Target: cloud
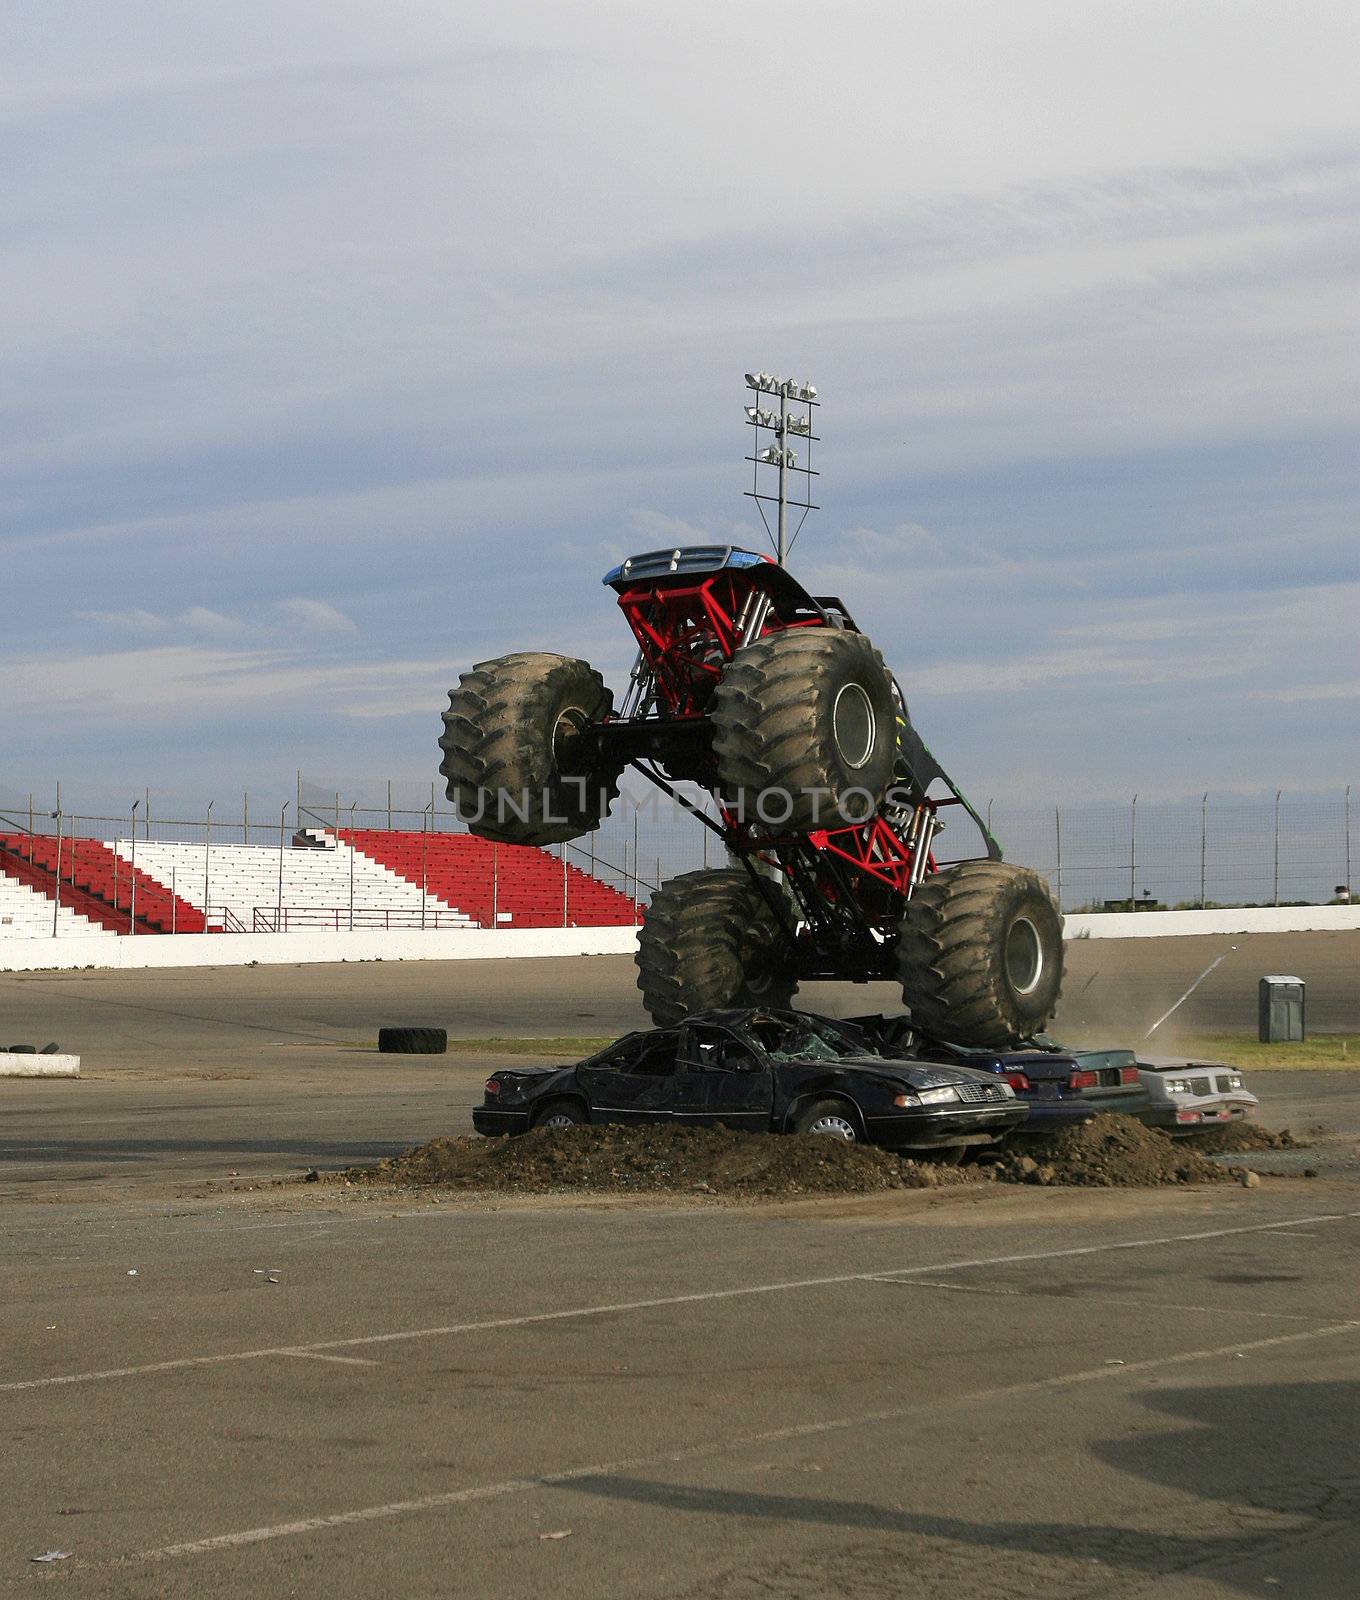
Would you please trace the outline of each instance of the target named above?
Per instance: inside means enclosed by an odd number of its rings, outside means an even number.
[[[193,719],[205,714],[246,715],[267,707],[321,715],[372,718],[433,711],[456,672],[450,663],[433,659],[355,662],[315,661],[291,651],[274,649],[236,650],[185,645],[47,658],[40,663],[18,657],[0,658],[0,672],[13,694],[17,720],[40,722],[58,715],[74,726],[87,726],[113,715],[132,728]]]
[[[212,636],[224,637],[241,633],[247,627],[243,622],[206,607],[195,605],[184,610],[175,619],[180,626],[188,630]]]
[[[165,618],[141,608],[129,608],[124,610],[108,611],[84,611],[75,613],[77,620],[90,622],[102,627],[146,633],[164,631],[169,625]]]
[[[1259,690],[1253,692],[1253,699],[1289,704],[1297,704],[1318,701],[1337,701],[1360,700],[1360,679],[1345,682],[1314,684],[1304,684],[1281,690]]]
[[[356,625],[350,618],[329,603],[319,600],[300,597],[295,597],[277,602],[276,610],[289,625],[316,632],[356,632]]]

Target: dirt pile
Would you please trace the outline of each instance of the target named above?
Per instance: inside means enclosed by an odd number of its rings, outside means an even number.
[[[1212,1129],[1194,1137],[1194,1148],[1204,1153],[1215,1154],[1308,1148],[1294,1138],[1288,1129],[1275,1132],[1252,1122],[1243,1121]]]
[[[1210,1183],[1230,1179],[1231,1173],[1208,1160],[1199,1150],[1173,1140],[1127,1116],[1101,1113],[1086,1123],[1041,1139],[1026,1140],[1024,1152],[1006,1154],[999,1165],[998,1177],[1009,1181],[1091,1187],[1152,1187],[1176,1184]]]
[[[847,1195],[993,1181],[1068,1186],[1143,1187],[1223,1181],[1232,1174],[1183,1142],[1177,1143],[1125,1116],[1099,1115],[1086,1124],[997,1156],[986,1150],[978,1163],[955,1168],[869,1146],[819,1137],[776,1137],[717,1128],[596,1126],[533,1130],[516,1138],[442,1137],[371,1166],[328,1175],[328,1182],[507,1193],[693,1194],[752,1199]]]
[[[367,1168],[352,1169],[330,1180],[528,1194],[567,1190],[600,1193],[691,1193],[760,1198],[857,1194],[977,1181],[976,1170],[918,1162],[879,1148],[822,1137],[776,1137],[700,1127],[627,1127],[605,1126],[533,1130],[515,1138],[443,1137]]]

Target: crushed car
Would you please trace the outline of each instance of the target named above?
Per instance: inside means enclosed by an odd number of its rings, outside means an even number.
[[[851,1019],[850,1024],[868,1044],[885,1054],[910,1059],[948,1060],[1001,1078],[1029,1108],[1028,1118],[1014,1131],[1018,1137],[1049,1134],[1086,1121],[1100,1112],[1117,1112],[1146,1119],[1151,1100],[1132,1050],[1067,1050],[1042,1037],[1016,1049],[992,1050],[929,1038],[914,1029],[909,1015],[897,1016],[868,1016]]]
[[[1005,1079],[958,1060],[895,1059],[873,1048],[858,1029],[807,1013],[750,1007],[700,1013],[673,1026],[632,1033],[579,1062],[558,1066],[521,1066],[498,1069],[486,1080],[483,1103],[473,1111],[473,1126],[484,1135],[520,1134],[532,1127],[565,1127],[582,1123],[717,1125],[754,1132],[815,1134],[958,1159],[968,1150],[999,1142],[1025,1122],[1029,1108]]]
[[[1246,1088],[1242,1071],[1221,1062],[1198,1061],[1186,1058],[1142,1057],[1137,1062],[1139,1076],[1150,1102],[1142,1120],[1168,1134],[1182,1137],[1256,1117],[1260,1100]]]

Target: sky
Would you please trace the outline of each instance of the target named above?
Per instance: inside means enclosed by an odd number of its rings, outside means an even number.
[[[742,373],[757,367],[813,379],[821,394],[818,500],[789,564],[810,589],[841,594],[897,672],[926,740],[969,791],[1032,801],[1336,788],[1360,777],[1360,291],[1360,24],[1353,4],[1049,0],[780,5],[305,0],[20,2],[0,15],[0,563],[0,803],[62,781],[67,805],[111,805],[148,787],[195,815],[214,797],[290,795],[298,768],[322,791],[429,785],[446,691],[472,662],[520,648],[584,655],[621,689],[632,641],[599,577],[626,553],[697,540],[762,546],[750,509]]]

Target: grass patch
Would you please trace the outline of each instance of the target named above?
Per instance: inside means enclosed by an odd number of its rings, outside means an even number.
[[[613,1041],[612,1037],[587,1037],[563,1036],[542,1038],[520,1037],[457,1038],[449,1036],[447,1048],[449,1054],[504,1055],[521,1055],[559,1058],[571,1063],[592,1054]]]
[[[1141,1046],[1150,1054],[1184,1055],[1220,1061],[1243,1068],[1279,1069],[1360,1068],[1360,1034],[1315,1034],[1298,1043],[1265,1043],[1239,1034],[1208,1034],[1159,1045],[1155,1037]]]

